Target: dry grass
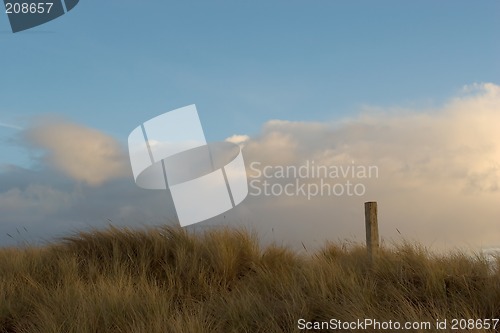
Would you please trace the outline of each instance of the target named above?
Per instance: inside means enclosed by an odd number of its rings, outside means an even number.
[[[274,246],[261,249],[255,235],[240,230],[222,229],[195,236],[179,228],[167,228],[138,231],[111,228],[107,230],[79,234],[42,248],[0,249],[0,332],[50,333],[55,332],[190,332],[299,332],[298,321],[301,317],[308,321],[327,321],[333,318],[346,321],[368,318],[397,321],[428,321],[435,323],[436,319],[469,318],[500,318],[500,269],[493,270],[484,257],[472,258],[459,252],[439,257],[416,245],[404,244],[392,249],[383,249],[372,265],[367,259],[366,252],[361,246],[329,244],[313,255],[299,255],[288,249]],[[417,332],[451,331],[447,330],[413,330]],[[365,332],[375,331],[366,327]]]

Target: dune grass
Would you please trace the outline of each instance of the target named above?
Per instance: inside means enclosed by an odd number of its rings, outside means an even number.
[[[406,243],[390,249],[383,248],[373,262],[368,261],[365,249],[360,245],[329,244],[313,254],[299,254],[289,249],[277,246],[260,247],[255,234],[236,229],[223,229],[208,231],[200,235],[191,234],[180,228],[166,227],[159,229],[135,230],[113,228],[78,234],[47,246],[0,250],[0,332],[58,333],[63,332],[190,332],[300,332],[298,319],[318,323],[332,319],[347,321],[370,318],[380,321],[420,322],[448,319],[448,329],[414,329],[401,331],[424,332],[452,332],[449,320],[500,318],[500,264],[494,268],[481,256],[472,257],[459,253],[436,255],[417,245]],[[370,326],[359,332],[379,331]],[[331,332],[325,327],[310,332]],[[476,332],[492,332],[496,330],[470,329]]]

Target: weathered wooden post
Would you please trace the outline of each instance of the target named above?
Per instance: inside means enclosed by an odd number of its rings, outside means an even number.
[[[377,207],[377,202],[365,202],[365,215],[366,237],[366,242],[368,254],[371,261],[377,252],[379,247],[379,234],[378,230]]]

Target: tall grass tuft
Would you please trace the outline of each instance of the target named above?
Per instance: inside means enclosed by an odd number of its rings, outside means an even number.
[[[434,324],[436,320],[500,318],[500,257],[495,266],[479,255],[473,257],[459,252],[437,255],[416,244],[404,243],[393,248],[382,248],[373,261],[368,260],[365,247],[354,244],[328,244],[315,253],[304,255],[276,245],[261,248],[256,235],[240,229],[215,229],[196,236],[180,228],[169,227],[139,230],[111,228],[105,230],[79,233],[42,247],[0,249],[0,333],[111,332],[300,332],[298,320],[321,323],[332,320],[351,321],[373,318],[379,321],[420,322],[428,321]],[[491,333],[495,330],[476,329],[470,331]],[[452,331],[449,322],[447,330],[432,329],[429,331]],[[430,330],[411,329],[405,331],[422,332]],[[329,332],[325,328],[310,331]],[[368,327],[363,332],[378,331]]]

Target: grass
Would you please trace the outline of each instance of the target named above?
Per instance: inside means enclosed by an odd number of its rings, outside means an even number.
[[[48,333],[53,332],[181,332],[299,332],[298,321],[319,322],[335,319],[343,321],[371,318],[381,321],[420,322],[448,319],[447,330],[423,329],[405,330],[415,332],[452,332],[449,320],[500,318],[500,264],[493,269],[486,259],[480,256],[471,257],[457,252],[438,256],[417,245],[406,243],[390,249],[383,248],[373,262],[368,261],[364,247],[353,244],[329,244],[313,254],[303,255],[279,246],[260,247],[256,235],[239,229],[223,229],[208,231],[201,235],[191,234],[180,228],[165,227],[160,229],[134,230],[110,228],[106,230],[81,233],[46,246],[0,250],[0,332]],[[330,332],[324,327],[310,332]],[[364,332],[378,331],[371,327],[365,327]],[[469,331],[490,332],[495,331],[478,329]]]

